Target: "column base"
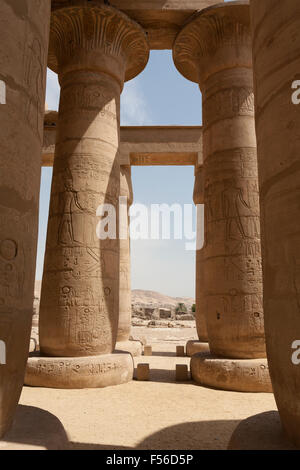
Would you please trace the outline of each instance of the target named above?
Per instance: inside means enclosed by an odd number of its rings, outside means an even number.
[[[296,447],[290,442],[284,434],[280,420],[279,413],[276,411],[269,411],[252,416],[240,422],[240,423],[235,430],[232,435],[228,446],[228,450],[296,450]]]
[[[268,366],[267,359],[231,359],[221,358],[214,356],[209,353],[198,353],[192,356],[190,366],[192,379],[196,382],[202,385],[224,390],[246,392],[261,392],[272,393],[272,388]]]
[[[127,383],[133,379],[134,367],[132,355],[127,353],[118,352],[110,354],[94,356],[78,357],[44,357],[40,356],[30,357],[28,360],[25,377],[25,385],[40,387],[65,389],[100,388]]]
[[[143,347],[142,343],[139,341],[131,340],[127,340],[129,341],[121,341],[116,343],[115,350],[117,352],[127,352],[131,354],[132,356],[137,357],[142,355]]]
[[[202,342],[198,340],[191,340],[186,343],[186,355],[190,357],[197,353],[204,352],[210,353],[209,352],[209,346],[208,342]]]

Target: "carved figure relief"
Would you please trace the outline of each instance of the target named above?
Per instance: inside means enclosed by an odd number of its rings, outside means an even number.
[[[21,253],[18,252],[18,244],[13,240],[9,239],[5,239],[0,242],[0,303],[3,305],[10,303],[14,300],[21,297],[23,290],[24,276],[23,272],[24,266],[24,261]]]
[[[222,200],[223,214],[226,219],[226,240],[233,239],[245,238],[247,237],[242,221],[241,217],[242,213],[242,209],[250,209],[249,205],[248,205],[243,196],[243,192],[241,188],[236,187],[234,180],[225,180],[225,188],[222,194]]]
[[[81,244],[80,240],[77,240],[74,233],[73,222],[73,213],[75,208],[80,209],[78,210],[84,212],[84,210],[81,206],[78,199],[78,192],[73,189],[73,179],[70,170],[66,168],[63,178],[65,189],[61,194],[62,214],[58,232],[58,244],[62,245],[75,244]]]
[[[29,44],[27,51],[25,51],[24,55],[26,59],[24,82],[29,95],[27,100],[25,112],[26,118],[30,126],[33,126],[34,131],[36,132],[40,140],[42,140],[41,131],[39,124],[39,115],[45,104],[40,101],[43,96],[44,86],[43,52],[40,40],[36,37],[35,37]]]

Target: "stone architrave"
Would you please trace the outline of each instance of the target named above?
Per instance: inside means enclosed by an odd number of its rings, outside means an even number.
[[[11,425],[23,385],[25,369],[29,350],[30,332],[33,310],[34,285],[38,227],[38,216],[44,110],[50,15],[50,0],[24,0],[20,1],[1,1],[0,6],[0,80],[2,92],[0,103],[0,286],[0,342],[3,347],[0,359],[0,436],[1,438]]]
[[[256,125],[262,228],[263,267],[264,279],[264,307],[267,354],[274,393],[283,427],[288,437],[299,447],[300,443],[300,373],[299,356],[300,334],[300,212],[299,208],[300,192],[300,143],[299,139],[300,113],[299,103],[300,55],[300,3],[293,0],[286,0],[282,2],[270,0],[251,0],[251,8],[253,43],[253,61],[256,108]]]
[[[176,39],[174,47],[174,61],[179,71],[187,78],[199,84],[203,97],[203,156],[205,220],[205,242],[203,250],[204,289],[208,335],[211,354],[220,358],[245,359],[265,358],[264,325],[262,298],[262,283],[259,198],[254,110],[252,55],[249,3],[245,1],[235,1],[209,8],[196,15],[183,29]],[[253,367],[252,380],[259,382],[261,362]],[[202,361],[204,356],[193,356],[191,367],[198,361]],[[204,372],[202,382],[206,381]],[[225,383],[230,387],[230,380]],[[227,365],[223,362],[224,371]]]
[[[50,30],[49,67],[58,74],[61,90],[46,249],[40,308],[40,343],[41,355],[68,358],[66,369],[79,366],[78,379],[72,382],[74,388],[108,385],[110,380],[101,381],[97,375],[108,374],[118,366],[113,356],[117,336],[119,304],[119,251],[118,228],[109,223],[107,239],[99,239],[99,223],[108,215],[117,214],[120,190],[120,170],[119,155],[120,133],[120,95],[125,81],[133,78],[143,70],[148,61],[149,49],[145,33],[140,26],[115,8],[93,2],[89,4],[83,1],[71,6],[53,11]],[[31,361],[27,370],[26,383],[30,384],[32,376],[40,374],[41,382],[49,384],[57,373],[52,360],[45,357],[37,361]],[[101,366],[102,355],[107,355],[106,364],[112,363],[109,368]],[[132,364],[127,379],[132,378],[133,370]],[[77,357],[86,358],[78,364]],[[119,368],[121,381],[123,369]],[[43,379],[44,374],[48,374],[48,380]],[[101,356],[99,362],[94,356]],[[94,383],[90,376],[95,376]],[[61,386],[66,386],[62,379]]]

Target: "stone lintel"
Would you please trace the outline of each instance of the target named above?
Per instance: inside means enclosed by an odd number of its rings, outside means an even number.
[[[186,21],[194,14],[198,11],[215,4],[217,0],[110,0],[110,5],[122,11],[142,26],[148,34],[148,38],[151,49],[172,49],[173,43],[177,35]],[[52,0],[52,10],[73,2],[69,0]],[[101,3],[101,0],[96,0],[98,4]],[[221,3],[221,0],[217,3]]]
[[[138,166],[159,165],[193,165],[198,166],[202,165],[202,126],[154,126],[138,127],[133,126],[131,127],[121,127],[121,146],[120,150],[121,158],[121,165],[134,165]],[[42,166],[53,166],[54,154],[55,148],[57,113],[53,111],[45,112],[44,129],[44,142],[42,154]]]

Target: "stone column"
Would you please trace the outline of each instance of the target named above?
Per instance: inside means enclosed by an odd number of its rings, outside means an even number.
[[[210,385],[239,390],[265,391],[271,389],[266,360],[242,361],[248,359],[265,358],[264,324],[262,302],[262,283],[258,186],[252,66],[252,56],[249,5],[244,0],[216,6],[202,11],[187,24],[179,34],[175,43],[174,56],[176,66],[185,77],[199,84],[203,97],[204,198],[206,219],[205,245],[203,251],[203,264],[205,272],[204,288],[209,345],[213,358],[193,358],[191,364],[194,378]],[[224,369],[226,374],[217,373],[218,369]]]
[[[122,213],[119,214],[120,218],[120,274],[119,297],[119,321],[118,328],[116,349],[130,352],[132,355],[137,356],[141,355],[142,351],[142,344],[138,341],[134,341],[130,340],[132,311],[131,302],[131,274],[130,251],[129,224],[129,209],[133,201],[133,194],[131,176],[131,166],[121,165],[120,170],[120,196],[126,198],[126,205],[122,203],[121,206]]]
[[[284,429],[291,440],[300,447],[300,367],[299,363],[300,317],[300,213],[299,209],[300,155],[299,129],[300,123],[299,105],[293,103],[292,94],[296,92],[299,99],[299,85],[293,82],[300,79],[300,3],[292,0],[282,2],[251,0],[251,8],[253,39],[253,60],[256,102],[256,123],[261,210],[264,284],[264,305],[267,354],[275,397]]]
[[[7,431],[11,424],[23,385],[25,369],[29,348],[30,331],[33,312],[33,301],[38,225],[38,214],[45,90],[50,14],[50,0],[24,0],[20,2],[6,1],[0,3],[0,86],[1,90],[0,111],[0,296],[0,438]]]
[[[107,225],[107,238],[99,238],[100,215],[104,216],[117,214],[120,190],[120,169],[119,154],[120,132],[120,95],[125,80],[130,80],[143,70],[148,61],[149,51],[145,33],[138,24],[114,8],[104,5],[88,4],[82,0],[76,6],[57,9],[53,12],[50,31],[49,65],[52,70],[58,73],[61,90],[46,250],[40,309],[40,353],[53,358],[32,359],[27,370],[27,384],[67,388],[100,387],[130,380],[134,371],[130,354],[111,354],[114,350],[117,336],[119,303],[119,244],[116,217]],[[104,204],[102,214],[97,209]]]
[[[203,261],[203,249],[196,249],[196,327],[199,341],[188,341],[186,345],[186,351],[188,356],[191,356],[196,353],[209,350],[207,328],[205,314],[205,301],[203,289],[204,287],[204,273],[205,273]],[[193,197],[195,205],[204,204],[203,183],[203,168],[198,166],[195,170],[195,183]],[[197,223],[202,224],[204,220],[200,221]],[[197,225],[197,230],[201,229]],[[199,216],[198,212],[197,216]]]

